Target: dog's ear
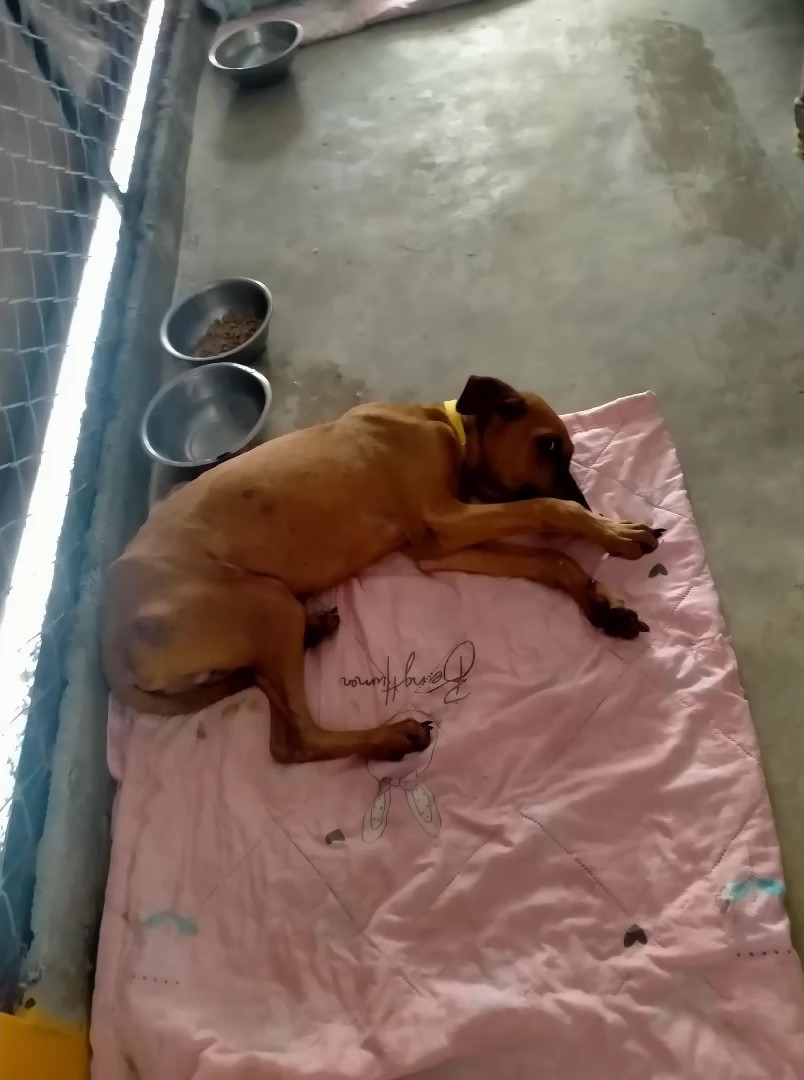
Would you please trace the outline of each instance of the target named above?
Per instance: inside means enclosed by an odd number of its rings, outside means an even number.
[[[481,425],[494,415],[498,415],[508,420],[514,420],[522,417],[527,410],[527,403],[516,390],[501,380],[487,376],[470,376],[456,406],[458,413],[475,417]]]

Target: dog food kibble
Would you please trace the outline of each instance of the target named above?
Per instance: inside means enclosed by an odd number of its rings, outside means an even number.
[[[243,316],[226,314],[212,322],[195,346],[194,355],[201,358],[214,356],[231,351],[245,342],[255,333],[262,323],[262,319],[255,316]]]

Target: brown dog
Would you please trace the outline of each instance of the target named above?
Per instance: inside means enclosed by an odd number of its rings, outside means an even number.
[[[108,575],[103,631],[104,663],[111,688],[117,699],[148,712],[167,715],[196,710],[255,682],[267,695],[271,708],[270,751],[279,762],[297,762],[355,755],[395,759],[429,744],[429,730],[413,719],[364,731],[323,730],[311,716],[304,696],[303,651],[337,626],[336,613],[307,617],[302,599],[338,584],[390,552],[404,549],[425,571],[450,570],[526,578],[569,593],[593,624],[614,637],[631,638],[648,629],[635,613],[615,601],[570,558],[560,552],[498,543],[515,532],[587,537],[613,555],[634,559],[655,549],[661,531],[592,514],[568,469],[574,448],[563,422],[540,397],[518,392],[495,378],[471,377],[457,403],[425,405],[365,405],[354,408],[337,421],[281,437],[205,473],[158,505]]]

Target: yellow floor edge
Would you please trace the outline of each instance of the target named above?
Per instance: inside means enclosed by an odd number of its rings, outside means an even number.
[[[89,1080],[89,1044],[87,1031],[79,1026],[68,1026],[51,1019],[35,1007],[15,1016],[0,1013],[0,1077],[4,1080]]]

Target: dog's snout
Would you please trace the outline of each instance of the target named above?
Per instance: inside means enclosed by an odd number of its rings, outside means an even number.
[[[534,484],[530,483],[524,483],[518,487],[511,498],[511,501],[521,501],[534,499],[542,497],[545,493]]]
[[[588,502],[570,472],[562,470],[561,475],[555,478],[549,486],[543,489],[532,483],[524,483],[507,496],[506,501],[521,501],[549,497],[576,502],[586,509],[590,509]]]

